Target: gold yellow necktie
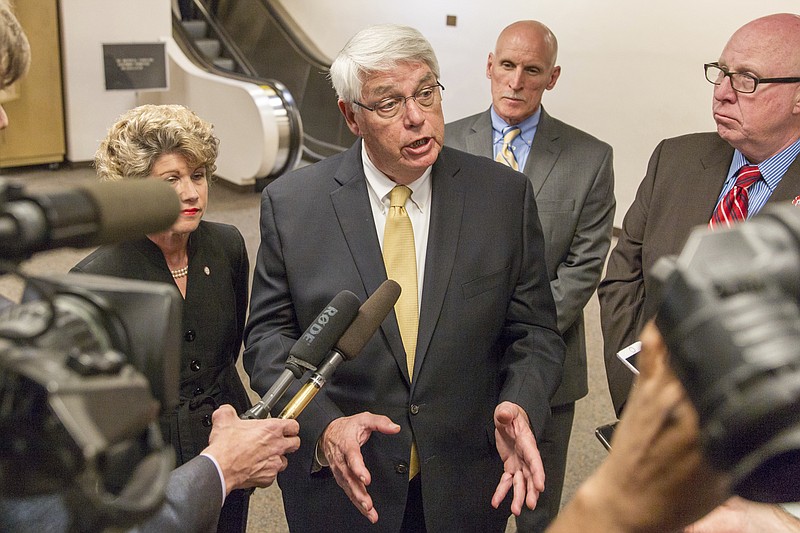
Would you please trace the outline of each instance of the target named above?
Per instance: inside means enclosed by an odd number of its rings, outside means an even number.
[[[406,202],[411,195],[411,190],[406,186],[398,185],[390,192],[390,207],[386,221],[383,246],[383,254],[388,278],[397,281],[403,290],[395,306],[395,310],[399,328],[406,355],[406,359],[409,378],[413,378],[413,374],[418,328],[418,299],[417,266],[413,229],[405,207]],[[409,480],[419,472],[419,461],[416,445],[413,441],[409,466]]]
[[[513,126],[504,129],[503,142],[502,148],[498,153],[495,161],[502,163],[518,171],[519,167],[511,147],[512,142],[520,133],[519,127]]]

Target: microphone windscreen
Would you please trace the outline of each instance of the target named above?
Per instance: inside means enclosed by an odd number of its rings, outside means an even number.
[[[82,192],[95,204],[99,226],[96,234],[92,236],[86,244],[89,246],[138,239],[147,234],[155,233],[169,229],[180,215],[180,201],[173,187],[164,181],[152,179],[128,179],[114,182],[103,182],[81,187]]]
[[[354,293],[345,290],[338,293],[322,311],[290,349],[289,356],[299,359],[315,368],[320,365],[323,360],[334,346],[337,341],[351,324],[359,312],[360,300]]]
[[[389,279],[382,283],[364,303],[359,310],[356,318],[340,339],[336,346],[346,360],[351,360],[358,355],[392,309],[400,296],[401,288],[396,281]]]

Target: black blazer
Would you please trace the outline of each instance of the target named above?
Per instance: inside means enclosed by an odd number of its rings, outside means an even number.
[[[186,296],[182,310],[183,337],[180,368],[180,405],[174,413],[164,413],[161,418],[164,436],[176,449],[178,466],[199,454],[207,445],[211,427],[211,413],[220,405],[229,403],[240,413],[249,408],[250,402],[234,364],[240,351],[247,307],[249,264],[243,237],[235,226],[203,221],[191,235],[189,242],[189,269]],[[100,247],[76,265],[71,271],[174,284],[160,248],[146,237],[139,240]]]
[[[426,519],[432,531],[504,529],[510,500],[494,511],[489,502],[503,470],[494,442],[493,408],[507,399],[522,406],[529,415],[535,435],[540,433],[549,414],[549,401],[560,380],[565,349],[556,328],[555,310],[544,260],[544,245],[531,185],[524,176],[482,158],[444,147],[432,171],[432,205],[413,384],[409,383],[406,360],[395,316],[391,313],[357,359],[342,364],[327,385],[299,417],[302,444],[279,479],[291,531],[397,531],[402,521],[408,484],[407,466],[413,434],[420,454]],[[283,370],[289,348],[324,306],[341,290],[350,289],[364,301],[387,277],[371,211],[359,141],[348,151],[281,177],[263,191],[261,211],[261,243],[255,267],[250,316],[246,329],[244,362],[254,389],[263,394]],[[373,479],[369,489],[381,519],[373,527],[352,505],[327,469],[312,475],[312,460],[316,441],[332,419],[365,411],[386,415],[403,428],[397,436],[374,433],[361,449]]]

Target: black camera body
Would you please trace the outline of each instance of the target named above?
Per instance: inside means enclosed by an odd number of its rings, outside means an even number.
[[[134,523],[161,505],[168,477],[174,466],[174,451],[162,440],[158,424],[159,411],[177,406],[180,350],[181,300],[176,288],[169,285],[80,274],[28,279],[29,287],[36,287],[36,299],[0,311],[0,456],[0,496],[16,498],[63,492],[68,506],[79,511],[70,514],[87,524],[76,529],[92,529],[102,524],[125,525]]]
[[[724,230],[697,229],[691,235],[678,258],[661,258],[652,271],[660,286],[660,293],[653,296],[661,301],[655,321],[670,350],[672,366],[698,411],[704,448],[712,464],[732,475],[734,493],[751,500],[774,503],[800,501],[800,393],[800,208],[786,203],[767,210],[749,221]]]
[[[157,180],[133,180],[68,188],[31,195],[23,185],[0,179],[0,274],[16,273],[27,281],[25,302],[15,306],[0,296],[0,462],[0,509],[26,519],[26,512],[45,513],[51,529],[56,516],[68,516],[70,530],[89,531],[131,526],[160,507],[175,459],[172,447],[164,443],[157,423],[160,410],[171,410],[178,404],[182,298],[174,285],[75,274],[35,278],[21,274],[17,265],[37,252],[68,246],[87,247],[133,239],[168,229],[180,215],[180,201],[170,185]],[[42,511],[39,501],[55,502],[53,512]],[[0,513],[0,529],[5,530],[4,513]]]

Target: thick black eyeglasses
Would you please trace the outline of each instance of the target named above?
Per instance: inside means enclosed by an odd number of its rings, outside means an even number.
[[[368,106],[357,101],[353,101],[353,103],[369,111],[377,113],[382,118],[394,118],[406,104],[408,99],[413,99],[421,108],[426,109],[434,105],[438,97],[445,88],[438,81],[435,85],[427,86],[420,89],[414,94],[406,97],[400,96],[383,99],[371,106]]]
[[[760,83],[795,83],[800,82],[800,77],[760,78],[755,77],[752,74],[726,71],[716,62],[704,64],[706,80],[715,85],[720,85],[725,77],[729,77],[734,91],[747,94],[754,92]]]

